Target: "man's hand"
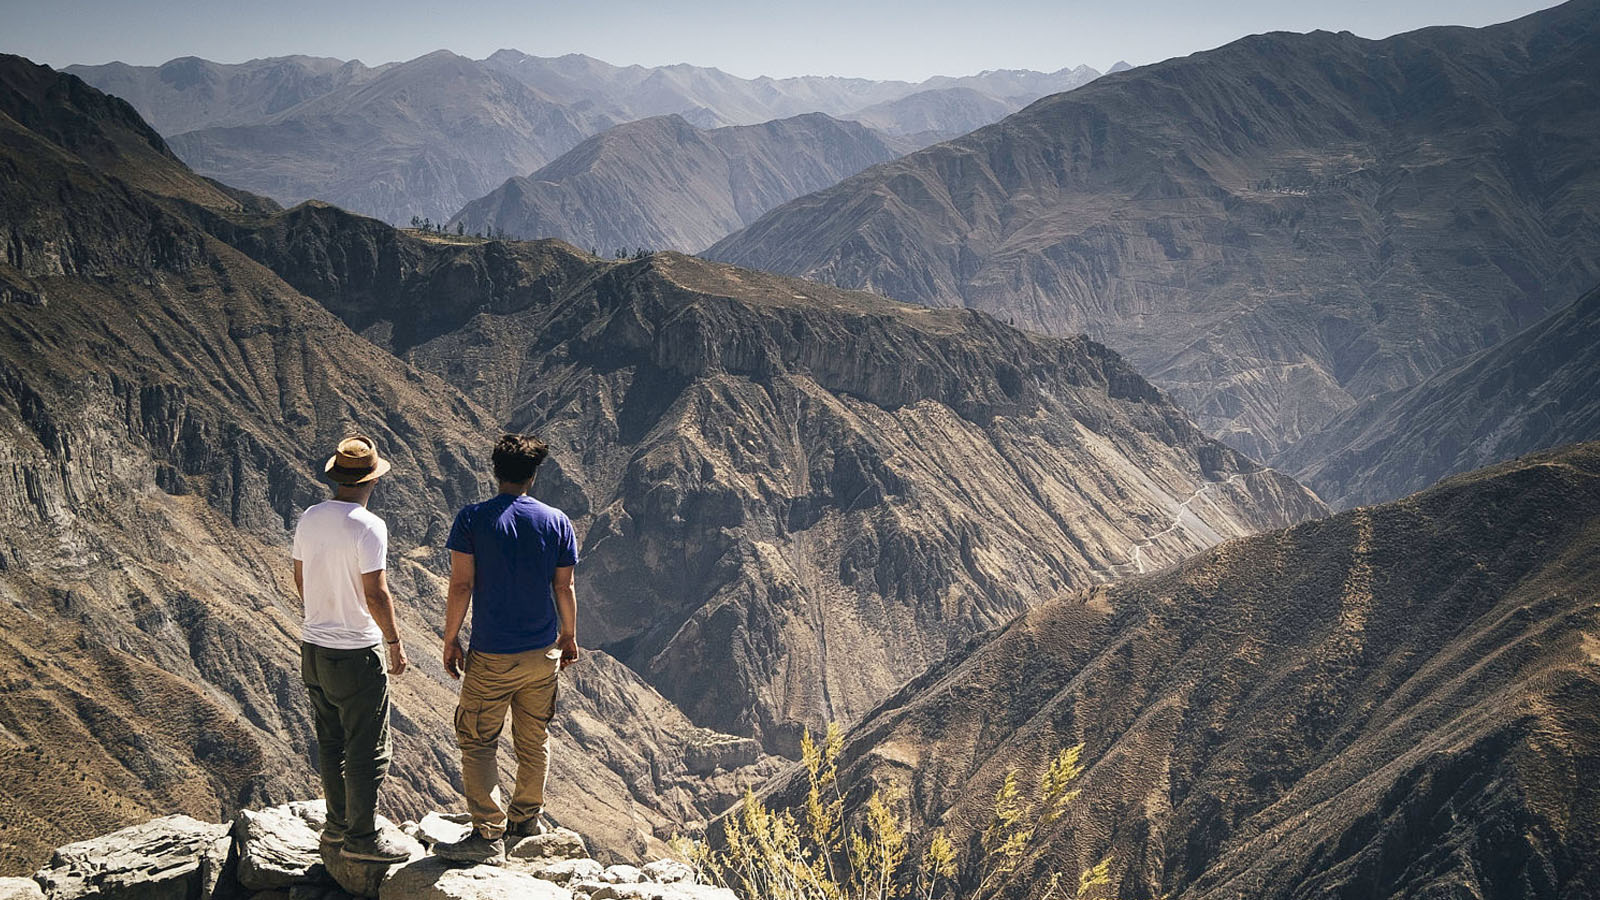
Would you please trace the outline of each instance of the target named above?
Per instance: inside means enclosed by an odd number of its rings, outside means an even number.
[[[409,662],[402,643],[398,641],[387,644],[388,658],[388,672],[390,676],[397,676],[403,674],[408,667]]]
[[[459,680],[464,667],[466,654],[460,643],[459,638],[444,641],[442,658],[444,669],[451,678]]]
[[[560,668],[564,669],[580,659],[580,652],[575,635],[558,635],[557,646],[561,651]]]

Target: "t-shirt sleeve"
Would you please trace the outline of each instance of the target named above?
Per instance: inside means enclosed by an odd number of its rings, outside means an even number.
[[[302,519],[297,525],[294,534],[292,548],[292,559],[298,561],[304,561],[306,557],[305,554],[305,541],[303,537],[304,528]]]
[[[358,551],[360,571],[363,575],[386,568],[387,542],[387,526],[380,521],[368,527],[358,542]]]
[[[470,525],[469,508],[464,508],[458,512],[446,542],[447,550],[470,554],[474,554],[475,550],[474,540]]]
[[[575,532],[570,519],[563,515],[559,524],[560,544],[556,563],[557,567],[567,567],[576,565],[579,559],[577,542]]]

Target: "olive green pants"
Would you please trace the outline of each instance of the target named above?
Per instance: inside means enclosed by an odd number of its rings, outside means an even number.
[[[375,822],[377,795],[390,766],[392,750],[389,726],[390,702],[386,664],[379,646],[343,650],[302,643],[302,674],[313,708],[318,761],[327,810],[327,830],[354,842],[368,841],[378,833]]]
[[[457,739],[462,755],[462,783],[473,824],[483,836],[492,839],[503,835],[508,822],[522,822],[541,814],[548,768],[548,726],[554,714],[559,676],[560,649],[554,646],[515,654],[492,654],[472,651],[468,654],[455,721]],[[515,788],[508,809],[502,810],[491,796],[499,781],[497,746],[509,710],[511,716],[513,745],[518,765]]]

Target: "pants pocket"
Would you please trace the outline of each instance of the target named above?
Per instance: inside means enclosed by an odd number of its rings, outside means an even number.
[[[458,744],[464,747],[478,745],[492,744],[497,741],[503,728],[504,710],[502,706],[499,721],[495,721],[487,704],[478,699],[462,697],[458,703],[455,714],[455,727]]]

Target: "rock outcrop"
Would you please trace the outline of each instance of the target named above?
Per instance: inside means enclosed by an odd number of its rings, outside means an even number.
[[[29,879],[0,879],[0,899],[9,900],[280,900],[285,897],[324,900],[597,900],[734,900],[730,891],[700,883],[695,868],[674,859],[658,859],[639,867],[618,864],[608,867],[589,857],[579,835],[561,828],[535,838],[513,839],[505,866],[464,866],[441,861],[416,842],[411,860],[389,865],[344,860],[335,848],[319,847],[322,803],[298,801],[278,807],[243,811],[233,824],[208,825],[180,815],[157,819],[57,850],[49,865]],[[430,812],[431,820],[445,823],[449,817]],[[409,822],[403,831],[426,834]],[[379,827],[394,827],[384,819]]]
[[[1056,870],[1075,884],[1079,871],[1109,855],[1119,898],[1442,896],[1511,900],[1588,896],[1600,889],[1600,798],[1588,773],[1600,770],[1600,678],[1595,637],[1600,619],[1600,443],[1553,450],[1455,478],[1404,500],[1224,544],[1161,574],[1130,579],[1044,605],[919,677],[845,737],[840,790],[856,804],[874,787],[894,789],[920,829],[942,824],[959,848],[991,819],[997,787],[1011,768],[1027,792],[1060,748],[1083,743],[1081,793],[1062,820],[1046,828],[1004,897],[1037,897]],[[804,790],[792,783],[771,797],[777,806],[804,799]]]
[[[1484,29],[1431,28],[1372,42],[1347,33],[1267,34],[1096,80],[1083,88],[1044,99],[998,123],[887,164],[780,207],[707,251],[713,258],[934,305],[971,307],[1051,333],[1086,333],[1121,353],[1195,415],[1203,430],[1265,460],[1363,399],[1416,384],[1435,371],[1524,329],[1600,281],[1600,225],[1590,213],[1600,196],[1600,130],[1591,112],[1600,102],[1592,61],[1600,52],[1600,9],[1590,0],[1578,0]]]

